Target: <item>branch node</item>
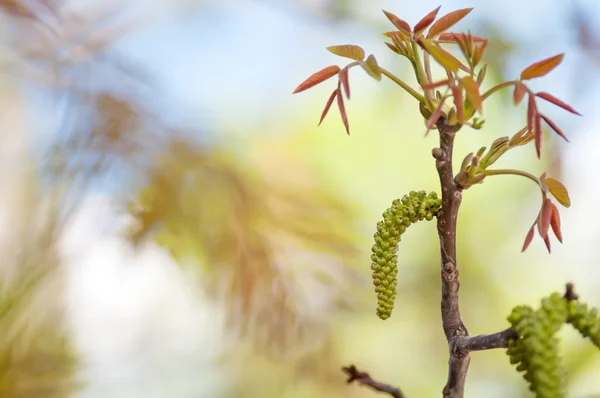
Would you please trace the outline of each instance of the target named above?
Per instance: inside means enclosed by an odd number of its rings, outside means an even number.
[[[442,149],[436,147],[432,149],[432,155],[436,160],[440,160],[444,157],[444,153]]]
[[[569,301],[574,301],[578,300],[579,297],[578,296],[574,291],[574,287],[573,283],[567,283],[565,293],[563,297]]]

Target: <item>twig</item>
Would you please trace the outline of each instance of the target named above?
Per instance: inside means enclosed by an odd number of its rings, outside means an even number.
[[[354,365],[349,366],[341,368],[348,377],[347,382],[348,383],[356,382],[362,385],[367,386],[375,390],[389,395],[394,398],[406,398],[399,388],[394,387],[390,385],[373,380],[368,373],[359,371]]]
[[[440,148],[436,148],[431,152],[435,159],[442,192],[442,206],[438,216],[438,233],[440,241],[442,290],[441,307],[443,329],[450,348],[455,338],[468,336],[468,331],[461,319],[459,304],[459,275],[456,258],[456,229],[458,212],[462,199],[462,189],[456,185],[453,174],[452,159],[454,139],[456,132],[460,129],[460,125],[450,127],[446,122],[445,118],[441,117],[436,124],[440,137]],[[447,383],[443,390],[443,397],[448,398],[463,398],[464,385],[470,361],[468,351],[450,349],[449,362],[449,369]]]
[[[508,341],[519,338],[517,332],[510,328],[508,328],[500,332],[488,335],[480,335],[471,337],[469,336],[460,336],[453,339],[451,345],[451,350],[457,352],[466,352],[486,350],[500,348],[508,348]]]

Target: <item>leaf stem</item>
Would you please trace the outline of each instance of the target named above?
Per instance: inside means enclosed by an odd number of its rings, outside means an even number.
[[[422,103],[425,103],[425,98],[420,94],[399,78],[390,72],[385,69],[381,67],[379,68],[381,73],[387,77],[406,91],[413,97]]]
[[[485,92],[482,96],[483,101],[496,92],[502,89],[516,84],[517,80],[512,80],[514,81],[507,81],[499,84],[491,88],[486,92]]]
[[[411,43],[414,57],[415,67],[416,67],[417,79],[418,83],[422,85],[423,84],[430,83],[427,78],[425,71],[422,64],[417,43],[413,40]]]
[[[524,177],[529,179],[533,181],[538,185],[540,185],[540,182],[538,178],[531,174],[527,172],[519,170],[511,169],[496,169],[494,170],[484,170],[483,172],[486,176],[499,175],[516,175]]]

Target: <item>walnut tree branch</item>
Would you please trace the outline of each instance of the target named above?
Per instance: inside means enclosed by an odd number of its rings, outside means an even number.
[[[390,385],[373,380],[368,373],[359,371],[354,365],[349,366],[341,368],[348,377],[347,382],[348,383],[356,382],[362,385],[367,386],[375,390],[389,395],[394,398],[406,398],[404,394],[397,388]]]
[[[453,340],[459,337],[468,336],[468,332],[461,318],[459,306],[459,284],[456,256],[456,243],[457,217],[462,198],[462,189],[456,185],[454,180],[452,160],[454,141],[456,132],[460,129],[460,125],[454,126],[447,125],[445,117],[441,117],[436,124],[440,138],[440,147],[433,150],[432,154],[436,160],[436,167],[440,181],[442,193],[442,206],[438,215],[437,227],[440,242],[442,291],[441,308],[443,329],[450,348],[454,345]],[[443,397],[448,398],[463,398],[464,385],[470,361],[469,351],[449,349],[449,369],[447,383],[443,390]]]

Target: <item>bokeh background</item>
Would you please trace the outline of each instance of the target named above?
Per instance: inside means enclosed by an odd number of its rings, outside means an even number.
[[[440,1],[285,0],[137,0],[131,1],[1,0],[0,35],[0,186],[1,266],[0,283],[0,397],[106,398],[375,397],[373,391],[346,385],[340,367],[352,363],[401,388],[408,397],[438,397],[446,377],[447,350],[439,314],[438,240],[432,224],[413,226],[402,243],[397,304],[393,317],[384,323],[374,315],[375,299],[370,282],[370,245],[379,216],[392,200],[412,190],[439,190],[430,150],[437,144],[435,135],[424,138],[424,124],[413,99],[387,81],[376,82],[357,69],[351,70],[352,100],[347,103],[352,135],[347,137],[336,111],[317,129],[318,118],[334,82],[330,81],[299,95],[290,95],[297,85],[315,71],[345,61],[324,50],[334,44],[359,44],[384,67],[411,81],[409,63],[387,50],[380,34],[392,28],[380,9],[391,11],[412,24],[439,5]],[[495,177],[465,192],[459,223],[459,258],[462,314],[471,334],[490,333],[507,328],[506,314],[517,304],[537,305],[539,299],[573,281],[582,299],[600,307],[600,227],[598,223],[600,148],[600,33],[598,0],[464,1],[443,1],[440,16],[457,8],[476,7],[456,28],[489,37],[490,84],[515,77],[527,64],[566,51],[564,62],[552,74],[531,84],[565,100],[585,116],[580,118],[551,106],[541,105],[571,138],[569,144],[547,136],[541,162],[535,158],[532,145],[509,152],[497,165],[560,178],[569,189],[573,206],[562,210],[564,245],[554,244],[551,256],[538,237],[525,254],[519,250],[540,205],[538,189],[524,178]],[[473,354],[465,397],[529,397],[527,387],[501,350]],[[525,109],[512,107],[510,90],[486,102],[486,126],[480,131],[464,128],[457,141],[457,159],[523,126]],[[600,396],[600,353],[567,328],[561,334],[571,397]]]

